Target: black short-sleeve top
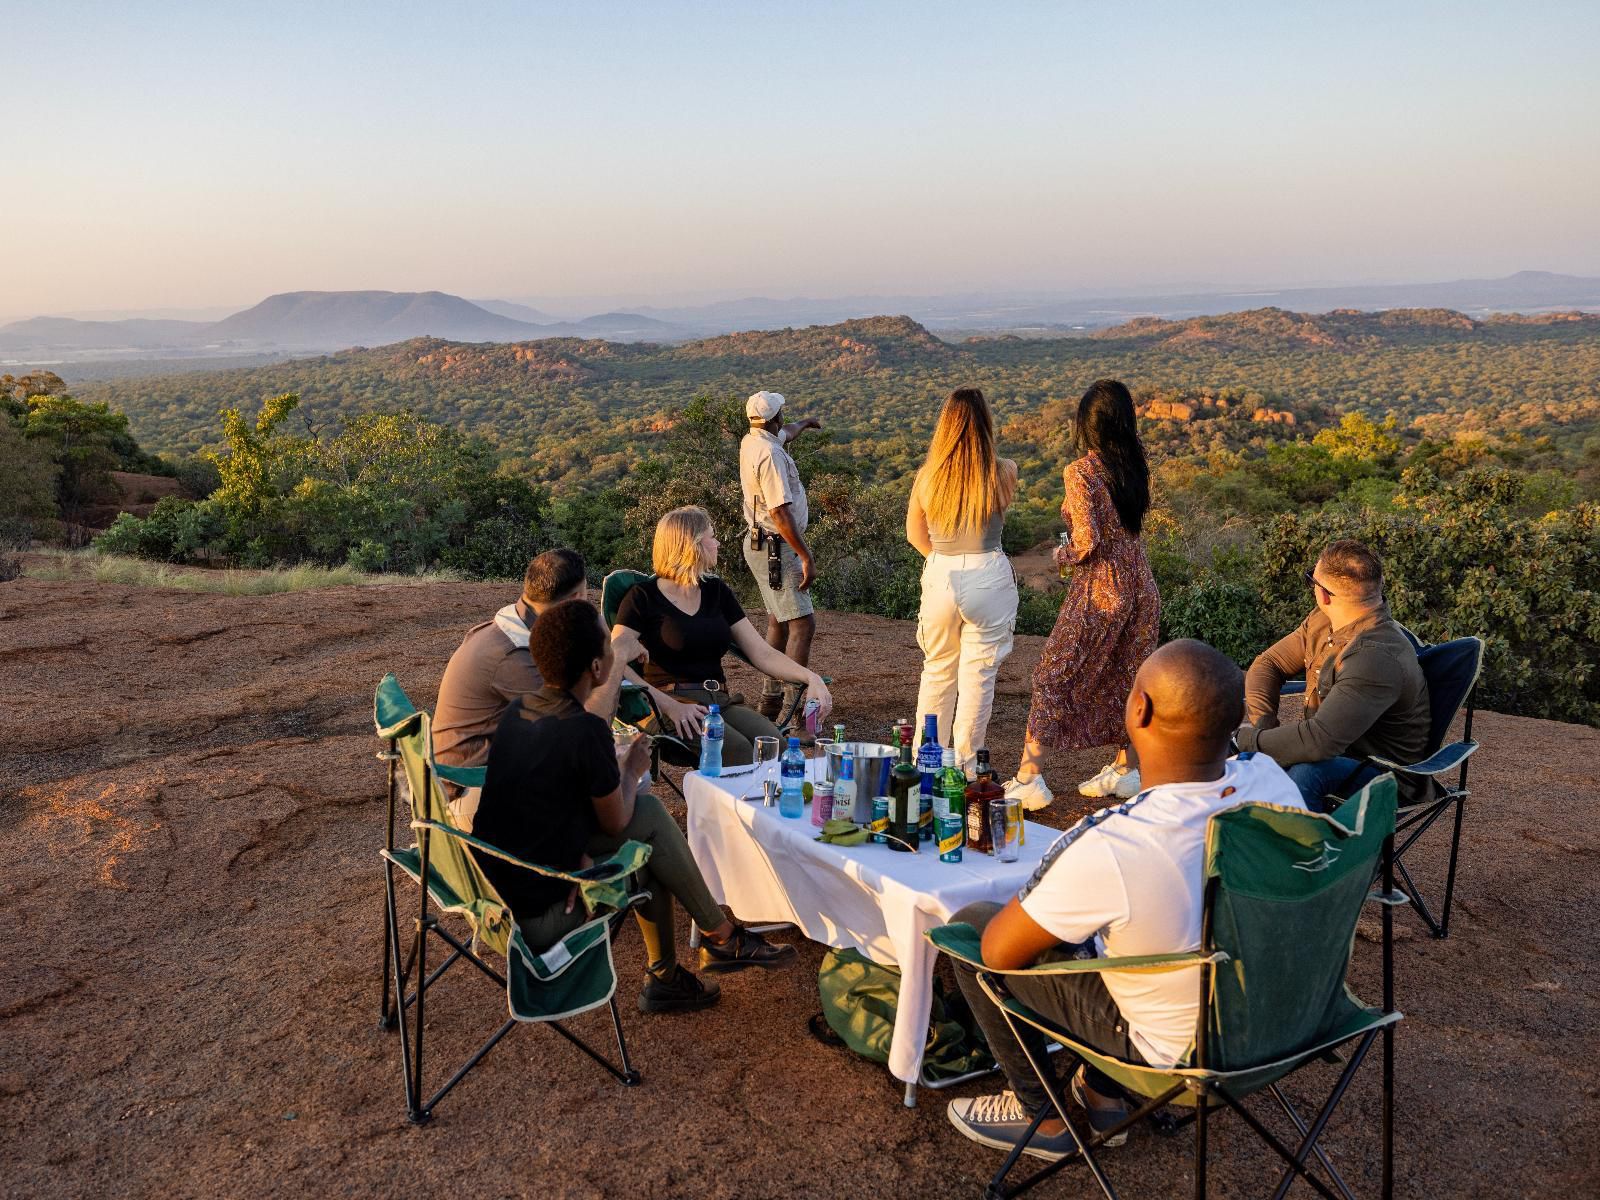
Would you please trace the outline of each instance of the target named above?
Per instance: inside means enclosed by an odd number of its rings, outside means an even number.
[[[621,782],[609,723],[585,710],[569,692],[548,686],[513,701],[502,718],[491,741],[484,786],[473,824],[473,836],[528,862],[567,871],[575,870],[598,828],[593,799],[613,793]],[[481,869],[517,917],[532,917],[565,900],[571,884],[536,874],[474,849],[473,854]]]
[[[722,579],[710,575],[700,580],[701,602],[694,614],[684,612],[663,594],[655,577],[635,585],[623,598],[615,622],[636,631],[649,656],[643,673],[647,681],[659,687],[673,682],[695,685],[713,679],[725,684],[722,660],[733,641],[732,629],[746,615],[732,591]]]

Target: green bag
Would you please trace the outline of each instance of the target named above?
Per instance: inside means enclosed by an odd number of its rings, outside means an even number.
[[[824,1021],[834,1037],[829,1038],[814,1017],[812,1031],[825,1041],[844,1045],[872,1062],[887,1063],[897,1008],[900,970],[876,964],[853,949],[833,949],[824,955],[817,977]],[[948,995],[937,976],[922,1069],[927,1080],[937,1080],[990,1069],[995,1065],[982,1034],[960,994]]]

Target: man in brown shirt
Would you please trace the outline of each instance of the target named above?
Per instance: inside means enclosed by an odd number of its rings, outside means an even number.
[[[1285,768],[1312,809],[1323,811],[1326,797],[1347,797],[1379,772],[1364,762],[1369,755],[1405,764],[1420,760],[1426,753],[1431,719],[1428,692],[1412,639],[1390,615],[1382,595],[1382,565],[1377,555],[1359,541],[1342,540],[1330,543],[1307,576],[1317,606],[1299,627],[1255,658],[1246,678],[1246,723],[1235,735],[1240,749],[1266,753]],[[1282,683],[1303,673],[1307,681],[1302,720],[1280,727],[1277,712]],[[1426,781],[1401,780],[1402,804],[1426,799]]]
[[[470,629],[448,663],[440,687],[432,727],[434,754],[440,762],[455,766],[482,766],[488,761],[490,740],[510,703],[521,696],[539,692],[544,683],[528,651],[530,631],[539,614],[564,601],[585,598],[587,587],[585,562],[576,551],[562,548],[546,551],[529,562],[519,600],[499,610],[493,618]],[[613,631],[616,668],[606,682],[592,692],[585,707],[609,722],[616,707],[623,665],[644,655],[634,632],[620,629]],[[479,797],[477,788],[452,794],[452,810],[463,829],[470,832]]]

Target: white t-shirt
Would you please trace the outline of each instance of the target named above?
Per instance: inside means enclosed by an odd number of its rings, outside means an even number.
[[[1067,831],[1046,854],[1039,879],[1021,901],[1022,910],[1040,926],[1064,942],[1079,943],[1094,937],[1098,954],[1110,958],[1196,951],[1200,946],[1204,885],[1204,846],[1207,823],[1211,815],[1250,801],[1305,809],[1300,792],[1280,766],[1262,754],[1228,760],[1222,779],[1210,782],[1160,785],[1107,810],[1090,829]],[[1131,1040],[1151,1066],[1176,1066],[1191,1045],[1198,1016],[1198,967],[1160,973],[1106,972],[1101,977],[1128,1023]]]
[[[761,428],[752,428],[740,442],[740,476],[746,522],[772,532],[779,532],[769,516],[771,510],[785,504],[790,504],[790,514],[798,532],[805,533],[809,518],[807,498],[795,462],[784,447],[784,439]]]

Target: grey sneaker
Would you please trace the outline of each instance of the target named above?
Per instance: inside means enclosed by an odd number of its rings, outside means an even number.
[[[1010,1151],[1025,1134],[1032,1121],[1031,1117],[1021,1106],[1012,1091],[1008,1090],[997,1094],[952,1100],[947,1107],[947,1114],[952,1124],[969,1139],[994,1149]],[[1057,1161],[1077,1151],[1078,1145],[1070,1130],[1065,1129],[1050,1137],[1036,1131],[1023,1150],[1025,1154],[1050,1161]]]
[[[1084,1072],[1081,1066],[1073,1077],[1071,1083],[1071,1093],[1073,1098],[1084,1111],[1094,1133],[1098,1134],[1114,1127],[1127,1118],[1129,1110],[1125,1102],[1114,1109],[1098,1109],[1090,1105],[1085,1091]],[[1122,1146],[1127,1140],[1128,1133],[1125,1129],[1101,1143],[1105,1147]]]

